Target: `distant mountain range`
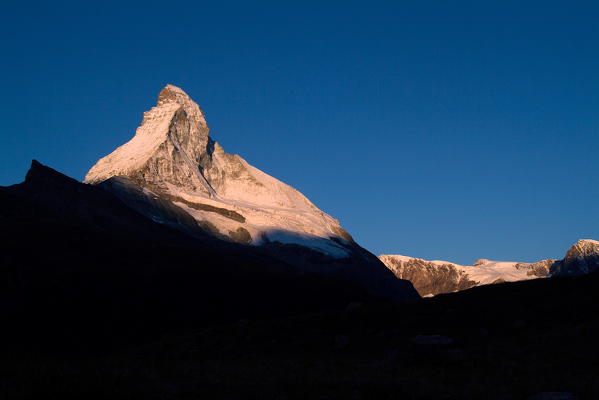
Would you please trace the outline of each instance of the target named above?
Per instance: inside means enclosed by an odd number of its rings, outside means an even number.
[[[514,262],[502,262],[480,259],[470,266],[466,266],[444,261],[431,261],[398,255],[379,255],[380,260],[399,278],[409,280],[414,286],[421,296],[426,297],[468,289],[475,286],[525,280],[555,276],[565,276],[586,274],[599,268],[599,242],[591,239],[582,239],[573,245],[562,260],[548,259],[532,263]]]

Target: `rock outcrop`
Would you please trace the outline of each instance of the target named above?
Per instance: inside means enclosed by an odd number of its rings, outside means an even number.
[[[414,258],[390,255],[382,255],[378,258],[394,273],[397,278],[409,280],[421,296],[430,296],[442,293],[448,293],[466,289],[476,286],[478,282],[470,279],[467,273],[461,269],[455,263],[435,262]]]

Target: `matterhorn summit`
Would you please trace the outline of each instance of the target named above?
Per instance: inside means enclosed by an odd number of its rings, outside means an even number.
[[[85,176],[84,183],[98,186],[114,194],[130,207],[154,221],[186,233],[199,239],[222,241],[252,246],[256,250],[307,272],[337,275],[355,282],[376,294],[392,298],[415,298],[417,294],[409,283],[399,280],[373,255],[355,243],[350,235],[342,229],[337,220],[320,210],[297,190],[250,165],[240,156],[227,153],[211,136],[204,114],[196,103],[181,89],[168,84],[159,93],[156,106],[144,113],[143,120],[132,139],[98,161]]]
[[[85,183],[97,183],[115,176],[127,176],[141,183],[149,184],[162,190],[168,190],[168,185],[183,187],[191,191],[211,195],[215,192],[198,169],[201,157],[208,153],[209,137],[209,130],[201,110],[181,89],[168,84],[159,94],[157,105],[145,113],[141,125],[132,139],[109,155],[99,160],[95,166],[91,168],[84,179]]]
[[[266,241],[293,243],[310,247],[334,257],[341,258],[349,255],[346,245],[350,244],[351,238],[340,226],[338,221],[318,209],[308,199],[295,189],[251,166],[240,156],[226,153],[220,145],[212,139],[205,117],[198,105],[181,89],[172,85],[166,85],[160,92],[156,106],[144,114],[143,121],[131,140],[100,160],[87,173],[84,182],[95,184],[117,177],[125,178],[156,196],[166,198],[192,216],[204,228],[221,237],[252,244],[260,244]]]

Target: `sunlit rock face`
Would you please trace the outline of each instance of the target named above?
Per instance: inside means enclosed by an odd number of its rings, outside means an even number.
[[[477,282],[470,279],[467,273],[459,269],[457,265],[450,263],[437,263],[420,259],[401,256],[389,255],[382,255],[378,257],[398,278],[409,280],[421,296],[431,296],[443,293],[448,293],[469,288],[477,285]]]
[[[356,283],[383,297],[403,300],[417,298],[417,293],[409,282],[399,280],[373,255],[359,246],[334,218],[320,210],[297,190],[250,165],[240,156],[227,153],[211,136],[204,114],[196,103],[181,89],[168,84],[159,94],[156,106],[146,113],[133,138],[96,163],[85,176],[84,182],[102,187],[114,194],[131,207],[154,221],[199,237],[208,234],[219,239],[255,246],[261,251],[308,272],[332,274]]]
[[[195,102],[181,89],[168,84],[159,94],[156,106],[144,114],[143,120],[134,137],[128,142],[97,162],[87,174],[83,182],[97,184],[115,177],[124,177],[157,196],[165,197],[194,217],[199,224],[213,233],[234,241],[255,244],[259,244],[270,241],[306,245],[334,257],[344,257],[350,255],[345,247],[352,242],[351,238],[341,227],[338,221],[320,210],[297,190],[253,167],[239,156],[226,153],[222,147],[210,137],[210,132],[203,113]]]
[[[380,255],[380,259],[398,278],[409,280],[421,296],[429,297],[439,294],[459,291],[481,285],[525,280],[546,277],[556,260],[544,260],[533,263],[503,262],[480,259],[470,266],[466,266],[444,261],[431,261],[398,255]]]
[[[481,285],[516,281],[557,276],[567,276],[587,274],[599,270],[599,241],[588,239],[581,239],[570,248],[563,259],[547,259],[532,263],[512,262],[500,262],[483,259],[479,259],[470,266],[461,265],[444,261],[431,261],[398,255],[380,255],[380,259],[398,278],[408,280],[412,283],[421,296],[433,296],[438,294],[458,291]]]
[[[551,274],[554,276],[560,276],[579,275],[589,273],[599,269],[599,241],[588,239],[581,239],[574,244],[567,252],[565,258],[552,267]]]

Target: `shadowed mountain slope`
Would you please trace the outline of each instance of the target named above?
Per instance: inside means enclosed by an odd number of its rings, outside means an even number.
[[[4,317],[3,344],[15,345],[9,338],[27,338],[45,351],[61,345],[99,348],[155,337],[163,332],[246,318],[272,317],[333,308],[344,308],[349,302],[381,300],[358,285],[343,278],[305,272],[257,248],[220,240],[201,233],[194,236],[153,221],[129,207],[117,197],[101,188],[80,183],[34,161],[24,183],[0,188],[0,241],[2,245],[0,269],[0,306]]]
[[[596,362],[599,352],[596,336],[599,332],[599,274],[592,273],[584,276],[562,277],[483,286],[464,291],[397,305],[385,304],[353,305],[345,309],[267,320],[247,320],[164,336],[156,342],[117,353],[102,353],[103,357],[81,358],[62,354],[50,360],[36,356],[12,358],[0,366],[8,373],[3,388],[8,396],[16,394],[30,398],[53,394],[61,398],[118,399],[162,397],[174,399],[202,398],[221,399],[328,399],[345,398],[368,399],[481,399],[500,400],[595,399],[599,397]]]

